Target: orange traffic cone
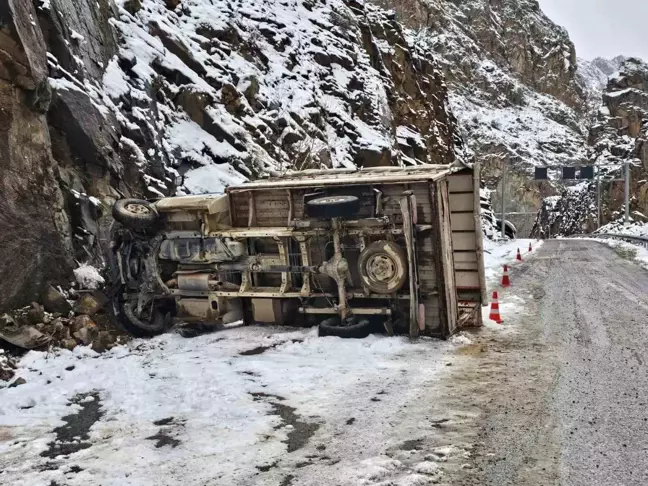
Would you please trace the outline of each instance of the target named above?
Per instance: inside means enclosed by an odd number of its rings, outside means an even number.
[[[532,252],[532,244],[530,241],[529,246],[529,247],[528,251],[531,252]]]
[[[516,260],[521,261],[522,261],[522,257],[519,249],[518,247],[517,252]]]
[[[499,324],[503,324],[503,320],[501,318],[499,310],[498,295],[497,291],[494,291],[493,293],[490,312],[489,319]]]
[[[501,283],[502,287],[510,287],[510,281],[508,271],[508,266],[506,265],[504,265],[504,272]]]

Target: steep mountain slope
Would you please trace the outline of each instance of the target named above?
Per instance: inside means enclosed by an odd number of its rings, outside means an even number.
[[[123,196],[152,197],[176,193],[218,191],[229,184],[293,168],[367,166],[428,163],[451,163],[466,157],[447,104],[447,88],[434,54],[426,45],[415,45],[392,14],[355,0],[273,0],[261,3],[250,0],[119,0],[38,0],[5,0],[0,11],[0,110],[6,114],[0,133],[0,182],[4,190],[0,201],[0,274],[23,276],[16,280],[0,282],[0,309],[30,301],[44,281],[65,282],[75,261],[100,261],[106,242],[112,201]],[[180,188],[175,186],[179,175],[185,176]]]
[[[580,78],[580,82],[587,90],[592,103],[600,103],[602,94],[607,85],[609,77],[616,73],[627,59],[625,56],[618,56],[612,59],[607,59],[599,57],[591,61],[579,58],[578,61],[578,69],[576,75]]]
[[[382,12],[359,3],[334,1],[266,2],[241,1],[234,5],[226,1],[188,0],[172,9],[161,0],[142,2],[139,9],[122,10],[119,20],[113,23],[123,40],[120,47],[121,62],[115,61],[104,80],[110,97],[115,104],[124,96],[152,105],[150,87],[159,82],[154,89],[162,123],[155,129],[159,141],[142,145],[137,128],[130,139],[140,147],[163,154],[166,164],[190,176],[184,189],[194,192],[220,190],[229,182],[295,167],[390,165],[394,163],[447,162],[454,160],[452,124],[445,110],[443,80],[431,56],[409,51],[400,26]],[[124,103],[120,110],[129,122],[145,130],[140,114],[130,109],[134,103]],[[207,173],[214,184],[197,184]]]
[[[533,167],[554,167],[583,164],[587,159],[586,143],[588,130],[589,91],[583,79],[578,73],[579,68],[574,47],[566,31],[546,17],[535,0],[380,0],[381,5],[394,8],[400,18],[416,31],[414,42],[436,52],[448,81],[451,108],[458,120],[462,134],[477,160],[483,164],[483,174],[490,189],[497,189],[492,193],[496,209],[500,206],[502,169],[505,164],[509,170],[506,200],[510,211],[529,214],[512,215],[511,219],[519,226],[531,228],[537,210],[541,207],[543,197],[558,194],[562,189],[554,183],[538,183],[532,180]],[[559,173],[553,169],[549,174],[554,177]]]
[[[503,160],[518,168],[562,164],[584,158],[584,135],[578,111],[583,106],[582,89],[575,77],[577,67],[574,47],[565,31],[551,22],[542,12],[535,1],[507,0],[492,2],[481,0],[459,2],[437,0],[420,3],[426,11],[425,22],[417,38],[439,54],[450,87],[452,108],[459,120],[467,140],[479,160],[500,168]]]
[[[357,0],[272,0],[261,3],[248,0],[117,0],[4,0],[0,30],[0,110],[6,113],[0,133],[0,185],[0,272],[22,276],[16,281],[0,283],[0,309],[28,301],[44,281],[65,282],[77,261],[100,262],[106,243],[112,201],[124,196],[155,197],[176,193],[219,191],[229,184],[292,168],[364,166],[481,161],[488,189],[498,189],[504,163],[510,170],[506,204],[511,211],[532,212],[541,206],[542,198],[563,191],[556,183],[537,184],[529,179],[533,166],[581,165],[591,158],[587,148],[590,108],[604,78],[621,60],[580,62],[566,32],[546,18],[534,0],[374,0],[376,5]],[[639,111],[630,111],[630,137],[637,135]],[[610,108],[612,121],[625,113],[623,106]],[[493,191],[494,203],[499,207],[499,191]]]
[[[610,77],[602,95],[603,104],[597,112],[589,136],[589,163],[599,166],[603,178],[623,179],[623,169],[625,162],[629,163],[631,168],[630,200],[630,214],[635,220],[644,221],[648,210],[648,64],[638,59],[631,58],[624,61],[617,72]],[[544,209],[553,209],[557,204],[559,209],[554,215],[542,214],[537,227],[538,234],[561,234],[566,235],[596,230],[596,206],[594,196],[595,184],[581,184],[571,191],[562,195],[557,202],[551,203]],[[625,214],[624,182],[602,182],[601,187],[602,224],[618,220]]]
[[[648,176],[648,64],[639,59],[631,58],[623,63],[618,73],[611,77],[603,95],[604,105],[599,112],[597,122],[590,134],[590,140],[593,147],[591,156],[593,163],[600,165],[611,164],[619,167],[626,162],[631,163],[631,181],[630,192],[632,196],[630,208],[632,213],[636,211],[642,214],[648,214],[648,185],[646,180]],[[604,185],[604,203],[603,223],[615,219],[624,206],[623,189],[622,184]],[[621,174],[621,170],[610,168],[611,173]]]

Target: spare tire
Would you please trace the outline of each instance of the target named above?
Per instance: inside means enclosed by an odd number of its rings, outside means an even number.
[[[126,227],[135,230],[146,229],[152,226],[159,218],[157,211],[152,204],[145,200],[135,199],[120,199],[113,206],[112,212],[114,219]]]
[[[362,284],[374,293],[386,295],[396,293],[403,287],[407,280],[408,276],[408,263],[406,254],[402,248],[394,242],[381,240],[373,243],[368,246],[362,251],[358,260],[358,271],[362,280]]]
[[[362,319],[351,325],[342,325],[339,317],[332,317],[322,321],[319,325],[319,337],[330,336],[335,336],[343,338],[355,338],[360,339],[368,337],[371,333],[373,327],[371,323],[368,319]]]
[[[357,197],[348,195],[333,195],[312,199],[306,203],[306,213],[309,217],[321,219],[338,218],[349,218],[357,216],[360,210],[360,202]]]

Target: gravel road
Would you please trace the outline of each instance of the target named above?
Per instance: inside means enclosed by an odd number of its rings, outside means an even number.
[[[448,484],[483,485],[510,485],[629,486],[648,485],[648,272],[617,255],[613,249],[594,241],[578,240],[547,241],[533,259],[515,268],[512,273],[513,287],[503,293],[504,329],[483,331],[457,368],[454,379],[462,384],[453,400],[472,403],[465,409],[476,414],[475,443],[472,459],[461,471],[449,471]]]

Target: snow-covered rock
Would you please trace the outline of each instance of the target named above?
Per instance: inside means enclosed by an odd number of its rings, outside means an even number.
[[[449,85],[451,106],[459,121],[464,137],[478,160],[486,163],[485,172],[499,173],[502,159],[521,170],[539,166],[553,166],[569,164],[585,159],[586,129],[581,121],[580,110],[584,102],[582,88],[575,75],[578,69],[574,47],[565,31],[546,17],[533,0],[508,0],[497,2],[478,0],[455,2],[445,0],[411,1],[405,2],[381,2],[393,5],[402,16],[422,26],[415,35],[418,44],[427,45],[438,54]]]
[[[259,2],[241,0],[235,4],[225,0],[186,0],[176,6],[162,0],[145,0],[139,3],[119,2],[119,13],[111,22],[119,41],[117,54],[108,62],[100,83],[86,90],[106,116],[114,116],[119,123],[122,161],[137,165],[146,180],[145,186],[151,196],[171,193],[176,172],[188,177],[182,192],[219,192],[231,184],[288,169],[322,167],[344,167],[428,163],[450,163],[456,159],[452,117],[446,111],[445,84],[431,52],[412,48],[400,25],[384,11],[361,2],[334,0],[303,0]],[[64,79],[74,83],[76,75],[61,71]],[[65,89],[57,78],[52,84],[58,89]]]
[[[414,42],[414,38],[390,12],[359,0],[237,0],[50,0],[36,4],[28,0],[14,0],[5,18],[9,34],[0,40],[0,51],[9,53],[0,60],[0,86],[10,94],[0,100],[0,111],[9,115],[6,143],[0,145],[0,158],[8,164],[2,175],[7,204],[0,206],[0,232],[6,253],[0,252],[1,273],[23,276],[0,287],[0,309],[33,301],[45,279],[62,284],[71,280],[74,260],[99,264],[110,225],[110,205],[120,197],[156,198],[176,193],[217,192],[232,184],[289,169],[438,163],[447,164],[468,158],[448,107],[447,87],[433,51]],[[14,257],[19,250],[26,255],[23,261]],[[13,133],[30,134],[24,140]]]
[[[482,163],[482,173],[488,187],[495,190],[492,201],[498,208],[501,202],[501,182],[503,165],[509,168],[506,204],[510,211],[522,213],[515,223],[530,230],[532,216],[524,214],[540,209],[543,197],[560,194],[564,188],[556,176],[560,166],[584,165],[588,159],[587,143],[592,107],[600,105],[600,86],[597,92],[589,85],[599,72],[589,75],[580,73],[586,66],[579,62],[567,32],[547,18],[535,0],[504,0],[495,2],[484,0],[453,1],[449,0],[379,0],[380,4],[394,9],[401,19],[412,28],[416,44],[428,47],[436,53],[447,79],[452,111],[458,120],[461,133],[476,160]],[[531,181],[534,167],[549,167],[552,182],[537,185]]]
[[[618,72],[622,65],[627,59],[625,56],[618,56],[612,59],[607,59],[598,57],[591,61],[580,58],[578,60],[578,69],[576,75],[580,82],[588,92],[590,99],[597,104],[596,108],[602,103],[601,98],[602,94],[608,83],[609,77]]]
[[[648,224],[644,215],[644,219],[642,222],[638,221],[633,221],[626,225],[623,219],[616,220],[601,227],[596,233],[620,234],[641,237],[648,238]]]

